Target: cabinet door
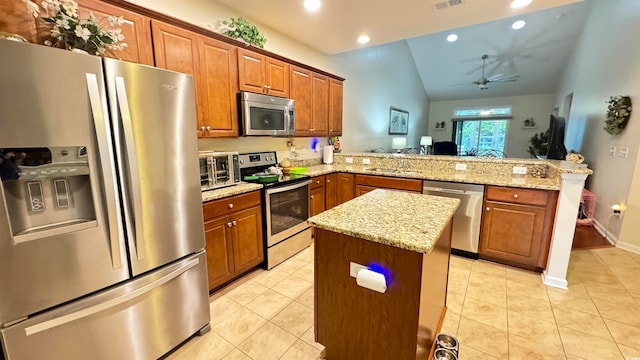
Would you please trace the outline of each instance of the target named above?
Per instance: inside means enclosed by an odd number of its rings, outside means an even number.
[[[238,48],[238,69],[239,89],[256,93],[264,93],[266,84],[264,75],[265,71],[265,65],[266,57],[248,50]]]
[[[312,109],[312,88],[311,83],[312,75],[311,71],[293,66],[292,65],[290,73],[290,95],[293,100],[295,100],[295,136],[311,136],[310,129],[311,129]]]
[[[338,204],[337,195],[337,185],[338,183],[337,178],[337,174],[332,174],[326,175],[325,188],[325,198],[326,210],[330,209]]]
[[[78,0],[78,13],[81,18],[88,18],[90,11],[94,14],[97,21],[104,24],[108,24],[108,16],[122,16],[124,20],[124,24],[120,27],[124,38],[124,42],[129,45],[121,51],[114,51],[113,54],[106,54],[105,56],[112,57],[123,60],[153,66],[154,62],[151,37],[151,27],[149,18],[140,14],[97,0]]]
[[[354,175],[346,173],[337,173],[337,205],[341,204],[354,198]]]
[[[200,68],[201,92],[203,101],[202,106],[202,117],[199,123],[201,137],[238,137],[238,115],[236,103],[236,95],[238,91],[237,80],[237,47],[203,36],[198,36],[198,41]]]
[[[328,136],[329,109],[329,78],[323,75],[313,73],[312,78],[312,125],[311,132],[313,136]]]
[[[204,224],[206,245],[207,262],[209,289],[210,291],[232,279],[235,275],[233,260],[232,225],[230,217],[224,216],[209,221]]]
[[[255,207],[231,214],[234,234],[233,239],[234,265],[236,274],[240,274],[254,267],[263,262],[264,258],[263,251],[262,220],[260,207]]]
[[[370,186],[362,185],[356,185],[355,188],[355,197],[357,197],[374,190],[378,188]]]
[[[343,82],[334,79],[330,79],[329,99],[329,136],[342,136],[342,124],[343,102]]]
[[[267,86],[267,93],[271,95],[288,98],[290,94],[289,90],[290,88],[290,65],[284,62],[272,58],[266,57],[265,76],[265,82]]]
[[[311,217],[325,211],[325,187],[319,187],[311,190],[310,195]]]
[[[152,29],[155,61],[157,67],[188,74],[194,76],[194,81],[198,121],[200,126],[202,126],[203,113],[202,98],[200,93],[202,88],[200,76],[200,71],[198,51],[198,35],[187,30],[155,20],[151,21]]]
[[[541,247],[544,242],[545,208],[538,206],[515,204],[493,201],[485,201],[485,210],[483,218],[481,240],[478,253],[494,258],[515,262],[521,264],[539,267],[545,267],[539,262]]]

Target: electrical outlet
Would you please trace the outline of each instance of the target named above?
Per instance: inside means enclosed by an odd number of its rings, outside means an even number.
[[[527,168],[524,166],[514,166],[513,169],[513,174],[526,175],[527,173]]]
[[[611,145],[613,146],[610,146],[609,151],[610,156],[614,156],[616,155],[617,147],[615,145]]]
[[[618,157],[627,158],[628,154],[628,147],[626,146],[622,147],[619,147],[617,151],[617,155]]]
[[[467,167],[467,164],[463,163],[456,163],[455,166],[455,170],[458,171],[466,171]]]
[[[351,163],[349,164],[353,163],[353,158],[351,157],[346,157],[345,160],[346,163]]]
[[[363,158],[362,160],[362,164],[370,164],[371,162],[369,158]]]

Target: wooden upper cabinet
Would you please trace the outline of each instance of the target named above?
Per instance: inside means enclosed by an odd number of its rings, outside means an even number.
[[[329,125],[328,132],[329,136],[342,136],[342,124],[343,102],[343,82],[335,79],[330,79],[329,98]]]
[[[289,97],[289,64],[245,49],[238,49],[238,77],[239,89],[242,90],[257,93],[262,93],[282,97]]]
[[[237,76],[237,47],[208,37],[198,36],[198,42],[200,71],[198,76],[199,80],[197,87],[200,88],[202,115],[199,121],[199,137],[238,137],[238,117],[236,95],[238,91]]]
[[[290,95],[293,100],[295,100],[295,130],[296,136],[312,136],[309,130],[312,126],[312,88],[311,84],[312,78],[312,73],[311,71],[294,66],[292,66],[290,73]]]
[[[329,111],[329,78],[326,76],[314,73],[312,77],[312,128],[310,129],[313,136],[328,136]]]
[[[120,27],[125,38],[123,42],[128,43],[127,47],[120,51],[114,51],[113,54],[106,54],[105,56],[112,57],[127,61],[154,66],[154,60],[152,47],[150,19],[146,16],[97,0],[78,0],[78,12],[81,18],[88,18],[90,11],[94,14],[98,22],[108,24],[108,16],[122,16],[124,20],[124,24]]]

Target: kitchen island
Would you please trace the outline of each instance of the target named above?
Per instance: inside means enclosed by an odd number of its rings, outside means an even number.
[[[378,189],[310,218],[309,223],[316,228],[315,253],[315,318],[316,341],[326,346],[327,360],[356,359],[427,359],[445,312],[451,233],[451,219],[459,203],[457,199],[430,196]],[[358,285],[354,276],[358,276],[358,264],[383,276],[386,289],[383,293]]]

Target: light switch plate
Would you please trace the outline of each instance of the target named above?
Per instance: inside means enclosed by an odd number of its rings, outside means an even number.
[[[455,170],[458,171],[466,171],[467,167],[467,164],[463,163],[456,163],[455,166]]]
[[[351,157],[346,157],[345,160],[346,163],[353,163],[353,158]]]
[[[513,169],[513,174],[526,175],[527,171],[527,168],[524,166],[514,166]]]
[[[362,160],[362,164],[370,164],[371,162],[369,158],[363,158]]]

